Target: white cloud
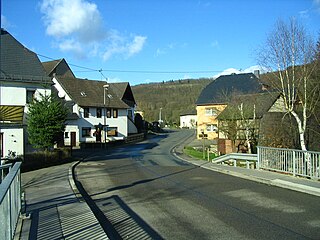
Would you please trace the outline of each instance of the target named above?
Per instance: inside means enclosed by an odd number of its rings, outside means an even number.
[[[127,48],[128,50],[128,57],[129,57],[141,51],[144,45],[147,38],[144,36],[134,36],[134,38],[132,42],[128,44]]]
[[[309,11],[308,10],[304,10],[299,12],[299,16],[302,18],[309,18]]]
[[[1,27],[5,29],[7,29],[11,27],[11,24],[10,23],[5,16],[1,15]]]
[[[100,52],[100,56],[105,60],[110,59],[113,55],[118,54],[122,55],[124,58],[128,58],[138,53],[142,50],[147,38],[144,36],[137,35],[123,36],[118,31],[105,29],[102,17],[98,9],[97,5],[86,0],[43,0],[40,7],[42,13],[47,35],[52,36],[55,40],[55,44],[61,51],[73,53],[76,57],[81,58],[91,56],[97,56]]]
[[[72,52],[79,58],[84,58],[85,56],[85,51],[84,53],[82,46],[81,48],[81,44],[73,39],[68,39],[61,41],[59,44],[59,48],[64,52]]]
[[[102,19],[100,13],[97,8],[97,4],[90,3],[84,0],[43,0],[41,7],[41,11],[44,15],[43,19],[46,26],[46,33],[51,36],[58,38],[65,37],[75,34],[80,42],[89,42],[99,40],[101,40],[104,36],[102,25]]]
[[[130,37],[121,36],[119,32],[115,30],[111,30],[113,31],[110,31],[108,37],[107,46],[103,54],[103,59],[106,61],[110,59],[113,55],[120,55],[125,58],[129,58],[138,53],[142,50],[147,38],[148,37],[136,35],[129,38]]]
[[[267,70],[258,65],[254,65],[254,66],[249,67],[243,70],[241,69],[230,68],[226,69],[220,73],[213,76],[213,78],[216,78],[222,75],[229,75],[235,73],[235,74],[246,73],[254,73],[255,70],[259,70],[261,74],[267,72]]]

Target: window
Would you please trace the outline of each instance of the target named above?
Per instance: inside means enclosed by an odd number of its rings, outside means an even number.
[[[69,132],[65,132],[64,134],[64,138],[69,138]]]
[[[113,109],[113,118],[118,118],[118,109]]]
[[[109,108],[107,108],[107,118],[111,118],[111,109]]]
[[[102,108],[97,108],[96,110],[96,114],[97,118],[101,118],[102,116]]]
[[[35,92],[37,91],[33,90],[27,90],[26,95],[26,103],[31,103],[35,97]]]
[[[107,136],[110,136],[117,137],[118,135],[117,127],[108,127],[107,134]]]
[[[82,137],[91,137],[91,128],[89,127],[83,127],[82,130]]]
[[[3,157],[3,139],[4,141],[3,137],[3,133],[0,133],[0,156]]]
[[[132,119],[133,113],[133,112],[130,108],[130,111],[129,109],[127,114],[130,119]]]
[[[84,118],[89,118],[89,108],[84,108]]]
[[[218,114],[218,110],[215,108],[205,108],[205,115],[208,116],[217,116]]]
[[[217,132],[218,130],[217,124],[209,124],[207,125],[206,126],[206,131],[209,132]]]

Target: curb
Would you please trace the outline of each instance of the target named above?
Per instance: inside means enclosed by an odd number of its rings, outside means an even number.
[[[68,179],[69,177],[69,183],[71,187],[72,190],[79,201],[82,202],[84,201],[82,196],[77,187],[74,178],[75,180],[75,168],[79,163],[80,165],[81,161],[80,161],[73,163],[69,168]]]

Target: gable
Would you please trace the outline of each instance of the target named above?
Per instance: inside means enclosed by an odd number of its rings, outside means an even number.
[[[242,118],[240,108],[242,104],[242,111],[244,119],[251,119],[255,118],[259,119],[263,117],[263,115],[267,113],[272,108],[279,98],[280,94],[273,92],[265,92],[267,93],[248,94],[235,96],[225,109],[224,111],[219,114],[218,119],[221,120],[233,120]]]
[[[71,69],[65,60],[66,59],[60,59],[58,60],[49,61],[45,62],[42,62],[42,64],[48,76],[52,77],[55,75],[57,75],[63,77],[71,78],[75,78],[75,76],[72,71]]]

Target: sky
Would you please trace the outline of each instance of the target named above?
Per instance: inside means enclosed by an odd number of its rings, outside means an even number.
[[[1,0],[1,27],[6,29],[20,42],[28,48],[38,54],[41,61],[47,61],[64,58],[68,62],[76,77],[113,82],[128,82],[132,85],[153,82],[158,82],[190,78],[211,77],[221,74],[248,72],[258,68],[257,63],[257,50],[266,40],[267,35],[271,32],[277,20],[281,19],[287,21],[293,17],[303,24],[311,35],[318,40],[320,36],[320,0],[137,0]]]

